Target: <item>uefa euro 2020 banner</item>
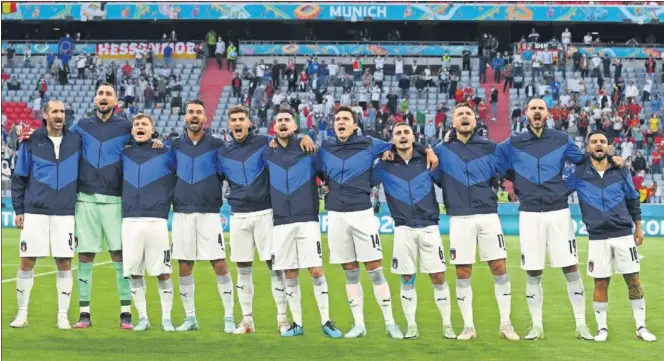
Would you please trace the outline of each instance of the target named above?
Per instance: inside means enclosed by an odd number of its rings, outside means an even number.
[[[173,3],[156,1],[151,3],[75,2],[26,3],[3,2],[2,20],[59,20],[82,21],[121,20],[302,20],[310,21],[331,20],[361,21],[369,17],[374,21],[476,21],[579,22],[619,23],[627,21],[638,24],[646,24],[655,21],[664,22],[664,7],[647,1],[637,5],[597,5],[523,4],[451,3],[439,2],[430,4],[424,3],[360,3],[356,2],[334,3],[302,3],[294,2],[288,3],[248,2],[226,3],[222,2],[206,3]]]
[[[644,235],[647,237],[664,237],[664,205],[642,205],[642,220]],[[514,203],[501,203],[498,208],[498,212],[504,234],[507,235],[518,235],[518,204]],[[383,203],[380,210],[376,215],[379,222],[379,233],[384,234],[390,234],[394,233],[394,221],[387,211],[387,206]],[[3,228],[16,228],[14,221],[15,214],[9,197],[2,197],[2,209],[1,220]],[[577,236],[588,236],[585,224],[581,220],[581,214],[578,205],[570,205],[570,209]],[[220,212],[220,219],[224,232],[230,231],[230,207],[225,203]],[[449,234],[449,217],[446,215],[440,215],[439,227],[442,234]],[[328,227],[328,217],[326,212],[322,212],[319,217],[320,229],[322,233],[327,233]],[[169,216],[168,225],[170,230],[172,219],[172,211]]]

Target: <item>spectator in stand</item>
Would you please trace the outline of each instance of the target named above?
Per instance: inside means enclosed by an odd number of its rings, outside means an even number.
[[[572,35],[568,28],[565,28],[565,29],[561,35],[561,41],[563,45],[565,48],[566,49],[570,46],[572,38]]]
[[[124,87],[125,89],[124,96],[125,104],[127,104],[127,106],[133,105],[135,100],[135,87],[136,87],[134,79],[130,79],[125,83]]]
[[[399,80],[398,85],[401,91],[400,96],[402,98],[406,97],[409,91],[411,84],[410,85],[410,80],[406,75]]]
[[[647,74],[649,75],[650,79],[654,81],[655,80],[656,70],[656,62],[652,55],[651,54],[647,60],[646,60],[644,64],[646,69]]]
[[[14,68],[15,66],[15,56],[16,52],[15,47],[13,43],[10,43],[6,51],[7,67],[10,68]]]
[[[124,65],[122,66],[121,70],[125,78],[130,78],[132,77],[133,69],[129,63],[129,61],[126,61]]]
[[[333,86],[337,86],[338,78],[338,74],[339,66],[335,63],[335,59],[331,59],[330,63],[327,67],[329,75],[329,83]]]
[[[373,105],[374,111],[379,107],[380,100],[382,89],[377,83],[376,83],[372,89],[371,90],[371,104]]]
[[[389,110],[389,114],[394,115],[396,112],[398,100],[398,97],[391,88],[386,96],[387,100],[387,109]]]
[[[642,171],[646,171],[647,167],[647,163],[641,152],[642,151],[636,151],[636,156],[632,162],[633,175],[634,174],[636,174]]]
[[[352,67],[354,79],[356,81],[358,81],[362,80],[362,63],[359,57],[356,56],[353,61],[352,63]]]
[[[413,59],[411,63],[411,71],[410,75],[414,76],[415,75],[419,74],[417,60],[415,59]]]
[[[585,36],[584,35],[583,41],[585,45],[592,45],[592,41],[593,41],[592,36],[589,31]]]
[[[535,97],[536,93],[535,88],[532,81],[531,80],[527,86],[526,85],[525,92],[526,98],[529,100]]]
[[[498,117],[497,111],[498,97],[498,90],[492,84],[491,88],[490,99],[492,111],[492,119],[494,119],[494,122]]]
[[[383,69],[381,68],[379,69],[378,69],[374,72],[373,77],[376,86],[381,87],[383,86],[384,74]]]
[[[226,44],[225,43],[222,39],[221,37],[218,37],[215,45],[215,49],[214,52],[216,60],[218,64],[218,67],[221,71],[223,64],[223,56],[225,52],[226,48]]]
[[[600,69],[602,65],[602,60],[599,55],[598,53],[595,53],[592,58],[591,61],[591,77],[596,78],[594,77],[599,77],[601,73]]]
[[[649,192],[649,203],[653,203],[657,204],[662,203],[662,189],[658,185],[656,182],[653,182],[650,187]]]
[[[172,68],[172,61],[173,49],[170,43],[167,43],[165,49],[164,47],[163,54],[164,62],[167,67]]]
[[[298,86],[298,91],[301,92],[306,92],[308,87],[309,81],[309,77],[307,73],[303,70],[300,74]]]
[[[535,29],[536,28],[532,28],[531,32],[528,36],[528,41],[531,43],[537,43],[539,40],[540,35],[539,34]]]
[[[359,105],[362,109],[362,110],[366,109],[366,105],[369,99],[369,90],[367,86],[366,85],[361,88],[360,87],[359,96]]]
[[[657,114],[653,113],[648,121],[650,132],[657,134],[658,132],[659,134],[661,122]]]
[[[505,65],[505,61],[502,56],[502,54],[498,53],[494,59],[493,57],[492,64],[492,65],[494,73],[494,82],[496,83],[500,83],[501,81],[501,74]]]
[[[76,59],[76,66],[78,74],[78,78],[80,79],[84,79],[85,77],[86,58],[84,54],[79,54]]]
[[[632,80],[630,80],[628,85],[625,90],[625,96],[628,103],[629,103],[633,102],[638,95],[638,90],[636,86]]]
[[[240,97],[242,85],[242,81],[240,78],[238,73],[234,73],[231,83],[232,87],[233,95],[233,97],[238,98]]]
[[[664,144],[661,145],[654,148],[656,149],[652,152],[651,157],[651,166],[650,173],[653,174],[662,174],[662,163],[661,165],[662,154],[664,154]]]
[[[508,63],[505,67],[503,71],[503,74],[505,78],[504,86],[503,87],[503,92],[505,93],[507,89],[511,89],[513,85],[513,81],[514,77],[512,64]]]
[[[16,76],[11,76],[10,80],[6,82],[7,86],[7,89],[10,90],[19,90],[21,89],[21,85],[20,81],[17,80]]]
[[[352,97],[350,92],[350,88],[349,90],[345,90],[341,97],[340,101],[340,105],[343,106],[350,106],[352,103]],[[349,76],[349,74],[346,75]]]
[[[401,113],[405,113],[404,114],[408,111],[409,105],[409,99],[407,95],[402,99],[400,106],[401,110]]]
[[[433,119],[429,119],[425,127],[424,132],[425,140],[425,144],[428,145],[435,146],[436,127],[434,123]]]
[[[228,46],[226,51],[227,65],[227,70],[231,71],[235,71],[236,67],[236,59],[238,55],[237,50],[237,49],[233,43],[229,41]]]
[[[581,78],[584,79],[588,77],[589,73],[589,69],[591,65],[589,60],[587,54],[583,54],[582,58],[580,62],[580,66]]]
[[[171,110],[171,114],[176,115],[185,114],[182,112],[183,101],[181,96],[179,92],[177,90],[173,95],[171,99],[171,105],[170,103]]]
[[[466,44],[463,51],[462,52],[462,70],[466,70],[470,72],[470,68],[471,56],[472,55],[468,45]]]
[[[396,57],[394,61],[395,69],[395,77],[397,81],[400,81],[403,76],[404,70],[404,63],[403,59],[399,56],[397,57]]]
[[[659,94],[655,94],[651,102],[651,108],[652,112],[656,114],[660,114],[661,113],[662,103]]]
[[[653,80],[649,78],[647,78],[644,85],[641,102],[646,102],[650,101],[650,95],[652,90]]]
[[[32,118],[35,119],[41,119],[42,99],[38,91],[33,94],[32,103]]]

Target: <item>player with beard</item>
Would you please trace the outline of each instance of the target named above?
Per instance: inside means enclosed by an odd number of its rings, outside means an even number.
[[[173,221],[172,225],[173,247],[172,257],[178,260],[179,270],[180,297],[185,311],[185,320],[175,331],[190,331],[199,329],[195,308],[195,285],[193,271],[195,261],[209,261],[216,275],[218,292],[221,298],[224,309],[224,332],[231,333],[235,330],[233,314],[234,303],[232,279],[227,266],[223,231],[219,216],[219,211],[223,203],[222,189],[223,175],[218,170],[218,152],[223,145],[223,141],[210,135],[204,128],[206,122],[205,105],[201,100],[195,99],[188,102],[185,106],[185,132],[171,143],[175,156],[177,166],[176,179],[173,198]],[[164,284],[159,290],[166,293],[169,287]],[[163,326],[170,331],[170,321]]]
[[[304,335],[299,278],[299,269],[308,269],[313,281],[314,292],[320,315],[323,334],[333,338],[340,338],[341,334],[329,317],[328,287],[323,270],[322,250],[319,221],[319,200],[315,173],[320,173],[320,156],[303,153],[300,148],[300,141],[293,136],[297,128],[294,111],[282,108],[276,114],[275,126],[277,148],[264,148],[263,155],[266,169],[269,171],[270,195],[274,218],[272,255],[273,271],[285,271],[286,295],[293,319],[291,327],[281,335],[287,337]]]
[[[516,193],[520,199],[519,229],[521,252],[521,266],[527,273],[526,298],[532,320],[532,326],[524,339],[529,340],[536,340],[544,335],[542,317],[543,293],[541,281],[547,252],[552,268],[561,268],[567,281],[567,289],[576,322],[576,335],[583,340],[594,340],[585,321],[585,308],[584,287],[579,270],[574,227],[567,201],[567,188],[562,178],[562,172],[566,161],[571,163],[578,164],[585,162],[586,158],[583,153],[567,133],[547,128],[545,123],[549,115],[546,103],[541,99],[532,99],[527,105],[526,114],[528,121],[527,131],[513,136],[498,146],[498,153],[502,164],[508,169],[507,178],[513,180]],[[622,160],[614,157],[613,161],[622,164]]]
[[[58,305],[57,324],[58,329],[71,329],[67,313],[68,313],[73,282],[71,264],[76,245],[73,237],[75,228],[74,212],[76,203],[77,183],[81,145],[81,139],[78,134],[67,129],[64,124],[65,114],[64,103],[55,100],[45,103],[43,126],[34,133],[31,140],[24,142],[19,149],[11,187],[12,201],[16,214],[15,221],[17,228],[21,229],[20,241],[20,265],[16,281],[16,291],[18,302],[18,312],[10,327],[17,328],[28,327],[28,307],[30,295],[34,282],[33,269],[38,257],[53,256],[57,267],[56,285]]]
[[[230,225],[231,260],[237,263],[238,270],[237,289],[243,318],[234,333],[241,334],[256,332],[253,317],[253,300],[254,290],[252,274],[252,265],[256,249],[261,261],[265,261],[270,271],[272,292],[277,308],[277,321],[280,334],[286,332],[291,326],[286,316],[287,306],[283,271],[272,270],[272,255],[273,213],[270,197],[269,177],[264,165],[263,152],[272,139],[262,135],[255,135],[253,131],[253,123],[249,118],[249,110],[243,106],[234,106],[228,112],[228,124],[233,140],[219,149],[219,171],[223,173],[230,186],[228,201],[232,209]],[[306,136],[301,140],[300,147],[303,151],[310,152],[315,150],[315,146],[310,137]]]
[[[498,305],[500,316],[500,334],[508,340],[520,340],[510,321],[511,301],[511,286],[506,267],[506,252],[504,238],[497,210],[497,198],[491,184],[498,171],[504,173],[505,169],[499,169],[500,165],[496,152],[496,143],[475,134],[476,118],[472,107],[467,103],[458,103],[453,112],[453,131],[448,142],[440,144],[434,148],[440,162],[439,169],[440,186],[443,190],[444,201],[447,213],[450,217],[450,262],[456,266],[456,286],[457,300],[464,322],[464,329],[457,339],[466,340],[476,337],[472,308],[473,292],[471,286],[472,266],[475,262],[478,247],[481,262],[487,262],[494,277],[494,292]]]
[[[443,335],[447,338],[456,338],[451,326],[450,291],[445,279],[446,264],[438,224],[440,215],[434,187],[434,179],[437,173],[436,169],[428,170],[426,159],[414,149],[414,131],[407,123],[400,123],[394,126],[392,143],[396,149],[395,162],[380,161],[374,168],[372,174],[372,184],[382,183],[391,215],[395,223],[393,256],[392,261],[392,272],[401,276],[401,304],[409,326],[404,339],[414,339],[420,336],[416,323],[417,293],[415,287],[418,253],[420,260],[420,272],[429,274],[434,288],[434,299],[443,319]]]
[[[598,331],[594,341],[605,341],[608,336],[607,316],[608,306],[608,288],[613,272],[621,274],[626,282],[636,324],[636,337],[645,341],[656,341],[656,337],[645,328],[645,300],[639,277],[640,265],[637,249],[643,242],[643,236],[639,195],[632,182],[632,176],[628,169],[616,167],[608,161],[608,138],[601,131],[594,131],[587,135],[587,151],[590,156],[588,161],[578,166],[566,169],[565,180],[571,192],[577,191],[583,220],[587,227],[589,235],[588,266],[588,275],[594,278],[593,306],[598,327]]]
[[[326,180],[329,190],[325,198],[329,226],[328,237],[331,264],[341,264],[346,276],[346,288],[349,302],[355,322],[354,326],[344,337],[355,338],[365,336],[367,332],[364,321],[363,306],[363,292],[360,282],[359,262],[364,263],[373,285],[374,294],[383,314],[388,336],[394,338],[403,338],[403,334],[394,322],[391,305],[391,296],[389,286],[385,279],[381,265],[382,261],[382,251],[378,229],[378,220],[374,215],[370,200],[371,186],[371,171],[374,161],[385,152],[391,149],[392,144],[375,138],[357,136],[358,122],[355,114],[350,107],[342,106],[336,110],[334,125],[336,138],[323,141],[320,151]],[[431,149],[427,147],[426,151],[418,150],[421,154],[426,152],[428,166],[433,167],[437,166],[437,160]]]

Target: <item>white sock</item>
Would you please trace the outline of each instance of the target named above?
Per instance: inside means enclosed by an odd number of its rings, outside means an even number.
[[[238,268],[237,291],[238,298],[243,316],[244,317],[252,317],[252,303],[254,294],[252,274],[252,267]]]
[[[130,280],[131,294],[133,301],[134,306],[138,313],[139,319],[147,318],[147,307],[145,293],[145,285],[143,277],[137,278],[131,278]]]
[[[171,316],[173,304],[173,284],[170,278],[164,281],[160,280],[159,279],[158,284],[159,294],[161,303],[162,319],[171,319]]]
[[[315,297],[319,311],[321,319],[321,325],[323,325],[330,320],[329,315],[329,309],[328,286],[324,275],[318,278],[312,278],[313,285]]]
[[[218,291],[221,298],[224,309],[224,316],[226,317],[233,316],[234,304],[233,290],[233,286],[232,279],[230,273],[223,275],[217,275],[217,281]]]
[[[56,281],[56,288],[58,295],[58,313],[67,315],[68,311],[70,307],[71,294],[73,286],[73,281],[72,270],[66,271],[58,271]]]
[[[637,330],[642,327],[645,327],[645,322],[646,306],[645,299],[638,299],[636,300],[631,300],[633,311],[634,318],[636,323]]]
[[[285,292],[288,304],[290,308],[294,323],[302,327],[302,314],[301,299],[301,295],[298,277],[291,279],[286,279],[286,288]]]
[[[400,294],[401,302],[404,314],[407,321],[408,326],[416,325],[417,294],[415,287],[414,279],[411,280],[414,282],[406,284],[402,283],[401,288]]]
[[[543,291],[541,283],[541,275],[534,277],[527,275],[526,295],[526,299],[531,316],[533,326],[543,328],[542,315],[543,295]]]
[[[450,291],[447,282],[442,283],[444,284],[434,284],[434,297],[435,303],[438,308],[441,315],[443,321],[443,325],[451,325],[451,310]]]
[[[23,271],[19,269],[17,276],[16,287],[16,291],[18,303],[18,315],[27,315],[30,295],[34,282],[33,271]]]
[[[602,329],[607,329],[608,331],[607,320],[608,306],[608,302],[593,302],[593,307],[597,324],[598,331]]]
[[[471,286],[471,282],[470,278],[466,279],[456,279],[456,286],[457,302],[462,315],[462,318],[464,322],[464,328],[470,327],[470,328],[474,327],[473,314],[472,304],[473,296],[473,291]]]
[[[185,277],[180,277],[180,296],[183,306],[185,313],[185,317],[195,317],[195,298],[194,300],[195,292],[195,286],[193,274]]]
[[[363,311],[363,290],[360,281],[360,273],[359,269],[349,271],[345,271],[346,279],[346,287],[348,302],[349,302],[354,320],[354,325],[360,327],[365,327]]]
[[[573,311],[577,326],[586,325],[585,314],[585,294],[580,272],[578,271],[564,274],[567,281],[567,286],[568,296],[572,305]]]
[[[511,301],[511,284],[508,275],[504,274],[505,275],[494,276],[494,291],[498,306],[501,321],[501,325],[508,324],[510,323]]]
[[[287,298],[285,292],[285,283],[284,272],[280,270],[276,271],[272,270],[270,271],[271,277],[271,285],[272,293],[277,309],[277,318],[281,317],[285,317],[287,313],[287,305],[288,307]]]
[[[394,322],[393,314],[391,306],[391,295],[389,285],[386,281],[381,266],[375,269],[368,272],[373,285],[374,295],[381,309],[384,318],[385,324],[393,324]]]

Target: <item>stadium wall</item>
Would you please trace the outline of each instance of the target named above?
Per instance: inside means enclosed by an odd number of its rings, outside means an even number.
[[[642,219],[644,234],[647,237],[660,237],[664,236],[664,205],[642,205]],[[514,203],[508,203],[504,204],[499,204],[498,212],[502,227],[505,235],[518,235],[518,225],[519,217],[518,204]],[[379,211],[376,215],[380,223],[379,233],[384,234],[390,234],[394,233],[394,224],[393,220],[389,214],[386,204],[382,203]],[[15,214],[9,197],[2,197],[2,218],[1,220],[3,228],[15,228],[14,220]],[[581,219],[580,207],[574,203],[570,208],[577,236],[587,236],[587,230]],[[230,231],[230,218],[231,208],[226,204],[220,209],[220,221],[225,232]],[[440,230],[442,234],[449,234],[449,217],[441,214],[439,224]],[[319,217],[321,232],[327,234],[328,223],[327,212],[321,212]],[[169,216],[168,225],[170,230],[172,219],[172,212]]]

